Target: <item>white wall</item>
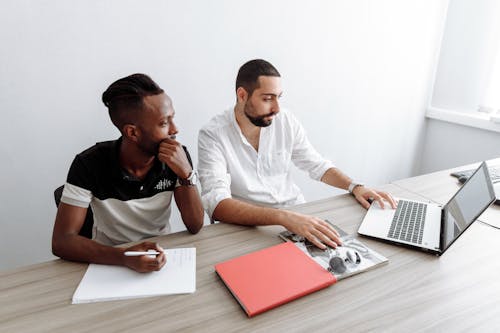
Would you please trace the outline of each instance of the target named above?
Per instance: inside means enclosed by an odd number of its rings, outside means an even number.
[[[450,168],[471,163],[500,157],[500,133],[474,128],[437,120],[429,119],[427,122],[427,129],[422,157],[422,161],[420,173],[427,173]]]
[[[238,1],[141,1],[81,0],[77,1],[3,0],[0,5],[0,108],[3,120],[0,143],[1,165],[0,217],[2,226],[0,240],[0,270],[50,259],[50,240],[55,212],[52,190],[64,182],[68,168],[75,154],[98,141],[113,139],[119,134],[112,126],[100,98],[102,91],[115,79],[136,72],[148,73],[161,85],[173,99],[181,132],[179,139],[197,156],[196,142],[198,129],[214,115],[234,102],[234,81],[237,70],[243,62],[258,57],[271,61],[282,73],[285,92],[283,102],[302,120],[311,140],[318,150],[356,178],[374,184],[408,176],[412,173],[421,148],[424,114],[448,1],[405,1],[395,0],[373,1],[293,1],[287,0],[242,2]],[[309,200],[339,193],[307,179],[303,173],[297,173],[297,179]],[[178,231],[183,228],[176,216],[172,227]]]
[[[484,99],[496,55],[500,50],[499,46],[500,40],[500,2],[496,0],[452,0],[449,4],[432,97],[431,106],[458,112],[475,112]],[[425,140],[420,169],[417,173],[426,173],[488,159],[500,157],[500,133],[460,125],[442,121],[429,119],[427,123]]]

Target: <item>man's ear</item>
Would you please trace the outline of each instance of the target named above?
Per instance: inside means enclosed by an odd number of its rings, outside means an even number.
[[[138,142],[139,130],[137,126],[130,124],[125,124],[123,127],[122,131],[124,136],[130,140],[134,142]]]
[[[242,86],[238,87],[236,91],[237,97],[238,102],[246,102],[247,98],[248,98],[248,94],[246,90],[242,87],[240,87]]]

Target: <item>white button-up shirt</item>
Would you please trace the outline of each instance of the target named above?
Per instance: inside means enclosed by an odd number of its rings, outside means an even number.
[[[228,198],[232,198],[260,205],[274,207],[284,207],[305,202],[302,192],[291,178],[291,161],[300,169],[308,172],[311,178],[319,180],[329,168],[334,167],[332,162],[324,159],[312,146],[308,140],[303,128],[295,117],[283,109],[276,115],[270,126],[261,128],[258,151],[247,141],[236,121],[234,109],[231,108],[211,119],[209,123],[200,130],[198,140],[198,169],[202,190],[201,194],[203,205],[210,217],[220,201]]]

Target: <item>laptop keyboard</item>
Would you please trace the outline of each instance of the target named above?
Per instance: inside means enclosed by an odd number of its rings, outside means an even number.
[[[387,236],[390,238],[401,240],[418,244],[422,244],[422,240],[427,204],[402,200],[401,200],[400,199],[393,219]]]

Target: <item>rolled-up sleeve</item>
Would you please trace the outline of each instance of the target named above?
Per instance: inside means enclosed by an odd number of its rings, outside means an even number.
[[[83,188],[74,185],[67,182],[64,187],[63,192],[61,198],[61,202],[71,205],[84,208],[88,208],[93,196],[92,197],[92,192]]]
[[[231,179],[227,169],[226,159],[221,144],[217,139],[214,133],[207,129],[200,129],[198,139],[198,170],[202,191],[201,195],[203,206],[208,215],[212,217],[214,211],[218,204],[223,200],[231,197]]]
[[[92,173],[86,165],[83,159],[78,154],[74,159],[69,170],[66,183],[61,197],[61,202],[78,207],[87,208],[92,200],[93,196],[92,192],[93,184],[95,184],[95,179],[92,174]]]
[[[294,134],[294,143],[292,151],[292,162],[300,169],[307,172],[312,179],[320,181],[327,170],[336,166],[331,161],[324,158],[319,154],[309,141],[307,137],[304,129],[302,126],[294,116],[290,114],[290,125]]]

